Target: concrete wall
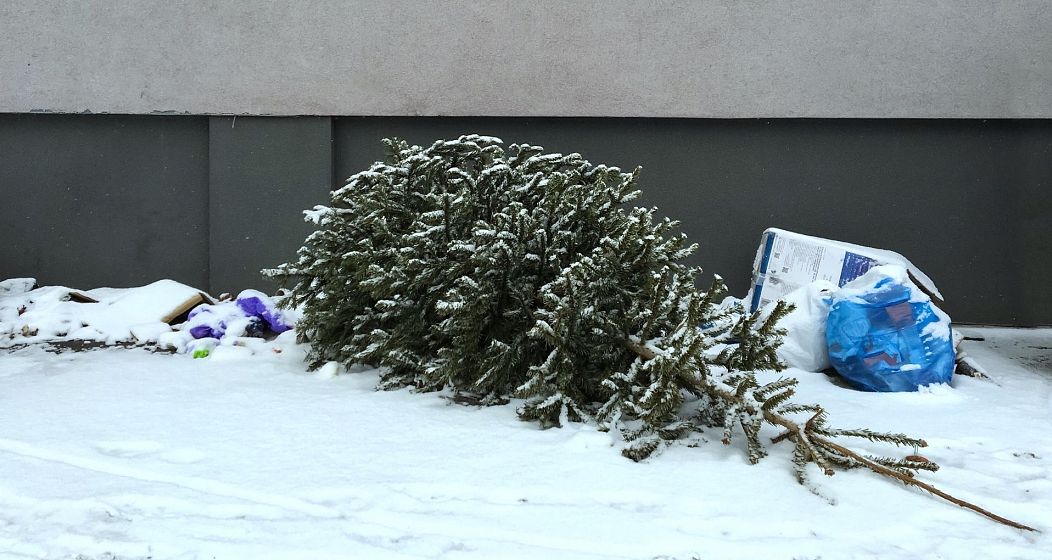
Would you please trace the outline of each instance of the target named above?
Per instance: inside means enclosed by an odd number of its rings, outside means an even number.
[[[260,270],[292,259],[313,227],[303,221],[301,211],[326,202],[333,184],[331,119],[322,117],[276,118],[210,117],[209,122],[209,169],[210,185],[209,212],[205,218],[209,221],[210,286],[215,293],[239,291],[246,288],[274,288],[261,278]]]
[[[69,2],[62,0],[6,0],[0,3],[0,112],[67,112],[316,115],[481,115],[532,116],[994,118],[1052,117],[1052,3],[1047,0],[944,0],[905,2],[898,0],[749,0],[699,1],[577,0],[518,1],[318,0],[304,1],[108,0]]]
[[[82,288],[141,285],[162,278],[174,278],[200,287],[209,285],[209,197],[208,118],[201,117],[46,115],[0,115],[0,278],[35,277],[43,284],[58,284]]]
[[[48,283],[120,286],[168,276],[218,292],[259,285],[258,269],[290,258],[306,232],[298,211],[325,200],[330,186],[379,157],[378,138],[398,134],[420,143],[473,131],[583,153],[594,160],[645,168],[646,199],[682,220],[684,230],[704,244],[695,262],[722,273],[736,292],[744,292],[756,239],[770,225],[899,250],[936,278],[958,320],[1018,324],[1052,323],[1052,256],[1045,243],[1052,222],[1052,0],[981,1],[727,0],[723,1],[551,0],[522,1],[324,0],[289,1],[137,0],[7,0],[0,3],[0,276],[29,275]],[[310,115],[299,119],[260,115]]]

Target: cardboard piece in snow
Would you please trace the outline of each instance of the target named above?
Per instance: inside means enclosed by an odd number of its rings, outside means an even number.
[[[163,322],[171,325],[182,321],[191,309],[203,303],[214,304],[215,302],[209,295],[197,289],[166,278],[141,287],[120,289],[103,289],[90,291],[104,306],[106,315],[130,325],[145,323]]]
[[[69,301],[72,301],[76,303],[98,303],[98,301],[90,296],[82,292],[75,290],[71,290],[69,293]]]
[[[874,266],[889,264],[899,265],[906,269],[914,283],[935,300],[942,302],[943,298],[931,279],[905,257],[895,252],[806,235],[775,228],[770,228],[764,231],[753,267],[753,278],[747,299],[751,313],[771,302],[776,301],[796,289],[819,280],[831,282],[839,287],[861,276]]]
[[[216,304],[215,300],[203,292],[199,292],[190,296],[164,316],[161,318],[161,322],[171,325],[184,322],[192,309],[202,304]]]

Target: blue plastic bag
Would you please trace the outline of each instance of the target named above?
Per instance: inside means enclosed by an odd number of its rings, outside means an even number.
[[[834,295],[827,323],[826,334],[830,360],[834,368],[856,388],[868,391],[916,391],[920,386],[950,382],[954,368],[955,356],[949,317],[931,303],[930,299],[910,281],[904,268],[893,266],[879,266],[845,286]]]

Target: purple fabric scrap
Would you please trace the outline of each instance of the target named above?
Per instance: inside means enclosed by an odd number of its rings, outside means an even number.
[[[192,309],[188,316],[188,322],[192,325],[189,330],[190,334],[196,339],[207,338],[221,338],[225,332],[226,328],[226,324],[221,318],[217,317],[212,305],[204,304]]]
[[[256,290],[245,290],[238,295],[236,302],[239,309],[247,316],[261,318],[272,332],[281,333],[288,330],[292,327],[286,324],[283,319],[281,312],[276,307],[268,296]]]

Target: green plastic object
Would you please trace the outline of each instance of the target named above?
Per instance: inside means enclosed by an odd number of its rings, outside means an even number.
[[[207,358],[210,354],[210,350],[202,348],[195,350],[192,356],[194,359],[203,358]]]

